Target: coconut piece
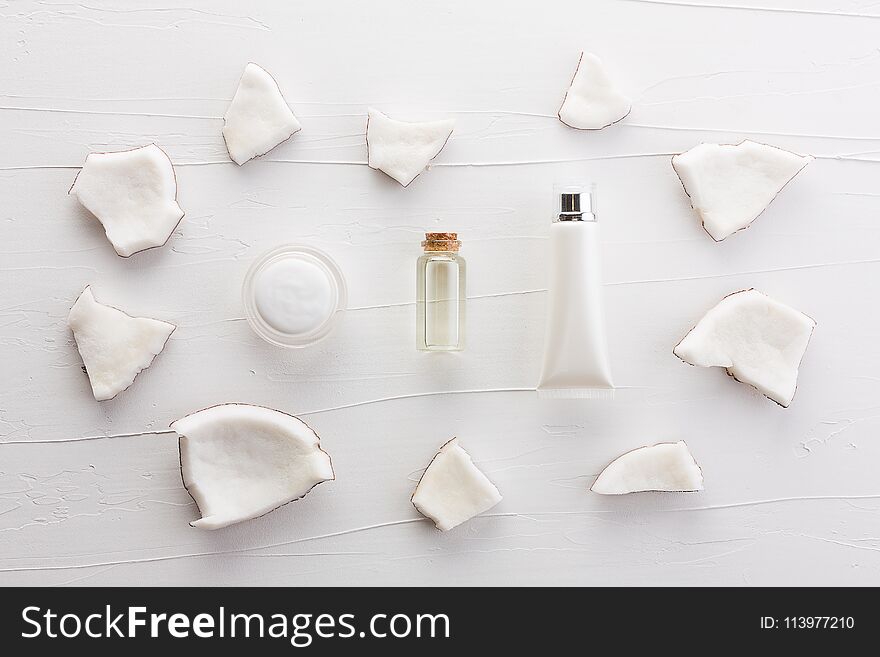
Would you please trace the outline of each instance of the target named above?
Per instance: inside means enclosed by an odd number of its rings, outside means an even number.
[[[704,229],[716,241],[721,241],[732,234],[749,226],[769,205],[779,193],[813,158],[792,153],[776,147],[746,140],[736,145],[704,143],[672,158],[672,165],[691,201],[692,206],[700,215]]]
[[[300,130],[301,125],[286,102],[275,79],[264,69],[253,63],[248,63],[245,69],[231,103],[225,114],[222,132],[230,158],[239,165],[268,152]]]
[[[412,497],[412,503],[419,512],[434,521],[437,528],[443,531],[449,530],[498,504],[502,498],[498,490],[476,466],[467,452],[458,445],[458,439],[454,438],[442,446],[429,464],[419,481]]]
[[[382,171],[405,187],[413,181],[443,149],[454,129],[454,119],[423,122],[405,122],[392,119],[375,109],[368,109],[366,136],[368,155],[368,165],[372,168]]]
[[[684,441],[671,443],[661,443],[632,450],[620,456],[610,463],[599,475],[590,490],[605,495],[616,495],[647,491],[678,492],[690,492],[703,490],[703,480],[702,473]]]
[[[164,151],[154,144],[120,152],[92,153],[88,155],[69,192],[100,221],[110,242],[120,256],[127,257],[137,252],[165,244],[185,213],[176,202],[177,185],[172,163]]]
[[[608,75],[601,60],[594,54],[582,52],[574,75],[558,113],[560,121],[573,128],[588,130],[598,130],[624,119],[631,112],[631,100],[618,90]]]
[[[170,427],[179,434],[179,448],[182,476],[185,487],[199,507],[202,518],[191,523],[194,528],[216,529],[264,515],[281,506],[304,496],[319,483],[335,479],[330,456],[321,449],[318,435],[299,418],[268,408],[246,404],[231,403],[211,407],[194,413],[172,423]]]
[[[90,381],[95,400],[101,401],[110,399],[129,387],[140,372],[147,368],[164,347],[169,337],[176,327],[168,322],[142,317],[133,317],[114,307],[104,305],[96,301],[88,285],[72,307],[68,316],[68,324],[72,331]]]
[[[772,400],[784,407],[788,407],[795,393],[799,366],[816,323],[812,318],[753,289],[732,293],[707,312],[699,322],[674,349],[674,354],[687,363],[703,367],[724,367],[736,380],[750,385]]]

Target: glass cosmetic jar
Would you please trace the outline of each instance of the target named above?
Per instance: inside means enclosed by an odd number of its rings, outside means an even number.
[[[262,338],[273,345],[291,348],[305,347],[316,343],[330,334],[347,304],[347,292],[345,280],[339,267],[333,259],[321,250],[311,247],[291,244],[275,248],[256,259],[244,278],[242,293],[246,317],[253,330]]]

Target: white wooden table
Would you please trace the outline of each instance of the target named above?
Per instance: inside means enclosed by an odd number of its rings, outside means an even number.
[[[224,2],[154,3],[0,0],[0,527],[0,584],[880,584],[880,90],[880,7],[873,0],[755,0],[748,9],[650,0],[579,2]],[[263,518],[214,533],[189,528],[198,511],[181,485],[171,421],[201,407],[227,401],[253,402],[300,414],[318,430],[339,478]],[[621,390],[613,403],[539,401],[534,393],[543,341],[547,238],[554,181],[590,179],[598,184],[613,368]],[[792,407],[784,410],[715,370],[689,368],[671,355],[672,346],[723,294],[752,285],[818,319]],[[291,240],[319,246],[339,260],[347,275],[352,309],[332,339],[308,350],[283,351],[259,341],[242,318],[239,283],[253,257]],[[97,222],[66,193],[87,152],[159,143],[174,160],[186,216],[167,246],[124,259],[116,257]],[[670,155],[704,141],[736,142],[746,137],[818,157],[749,230],[717,245],[702,231],[670,165]],[[69,306],[87,283],[101,301],[180,325],[152,367],[115,401],[95,403],[65,319]],[[469,346],[462,355],[424,355],[414,351],[414,265],[423,231],[459,230],[469,267]],[[220,133],[224,109],[248,60],[273,72],[305,129],[262,160],[238,167],[228,161]],[[455,434],[505,495],[494,511],[442,535],[409,505],[413,485],[437,447]],[[604,498],[586,492],[595,474],[611,459],[636,445],[685,438],[705,472],[705,493]],[[403,120],[455,116],[456,133],[433,167],[406,190],[365,165],[364,124],[367,105]],[[554,116],[582,47],[600,54],[636,101],[624,123],[595,134],[566,129]]]

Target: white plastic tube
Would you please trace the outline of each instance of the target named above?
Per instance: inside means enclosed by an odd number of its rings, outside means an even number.
[[[550,231],[551,262],[547,329],[542,373],[538,391],[541,396],[564,398],[587,398],[608,399],[613,397],[613,386],[608,355],[601,280],[599,226],[591,210],[591,194],[564,190],[558,219],[552,225]],[[569,197],[573,194],[578,196],[577,202]],[[579,201],[584,204],[582,213]]]

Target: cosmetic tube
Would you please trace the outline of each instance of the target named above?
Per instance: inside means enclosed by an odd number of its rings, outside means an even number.
[[[550,230],[550,269],[548,315],[543,366],[538,392],[541,397],[609,399],[613,397],[613,386],[609,364],[602,294],[599,229],[594,212],[594,189],[567,186],[557,189],[556,216]]]

